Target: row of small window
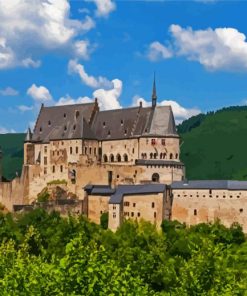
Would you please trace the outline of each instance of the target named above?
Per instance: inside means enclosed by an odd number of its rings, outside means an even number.
[[[124,206],[129,207],[130,206],[130,202],[124,202]],[[153,201],[151,204],[152,209],[153,208],[155,207],[155,203]],[[132,207],[136,207],[136,203],[131,204],[134,206]]]
[[[182,196],[178,194],[177,197],[193,197],[193,195],[186,195],[186,194]],[[204,197],[204,198],[209,197],[205,195],[204,195],[201,196]],[[214,196],[217,198],[221,197],[220,196],[218,195]],[[202,197],[199,195],[197,194],[196,197],[199,197],[197,198]],[[230,195],[229,197],[232,198],[235,196]],[[211,195],[209,195],[210,198],[213,198],[213,196]],[[221,196],[223,197],[224,198],[226,198],[226,195]],[[238,195],[235,197],[239,198],[241,197]]]
[[[133,212],[129,213],[131,212],[124,212],[124,216],[127,217],[134,217],[135,216],[135,213]],[[139,211],[136,215],[138,218],[139,216],[140,218],[141,214]],[[153,216],[154,216],[155,219],[157,217],[157,213],[155,211]]]
[[[64,169],[63,165],[60,165],[59,170],[62,174],[64,170]],[[54,166],[52,166],[52,173],[55,173],[56,171],[56,167]],[[47,174],[47,167],[44,167],[44,174]]]
[[[122,162],[122,158],[124,162],[128,162],[128,155],[126,154],[123,155],[123,159],[120,154],[117,154],[116,158],[116,162]],[[115,162],[115,158],[113,154],[110,154],[109,159],[110,162]],[[108,156],[104,154],[103,157],[103,162],[108,162]]]
[[[150,159],[157,159],[159,156],[159,159],[167,159],[167,154],[165,153],[159,153],[161,154],[155,153],[150,153],[149,156]],[[169,155],[169,159],[178,159],[178,153],[174,155],[171,152]],[[147,153],[142,153],[141,155],[142,159],[147,159]]]
[[[181,165],[147,165],[147,168],[176,168],[181,169],[184,167]]]
[[[55,153],[58,157],[60,154],[60,152],[62,156],[64,153],[63,151],[52,151],[52,155],[55,156]],[[78,154],[79,152],[79,147],[75,147],[75,154]],[[70,154],[73,154],[73,147],[70,147],[69,151],[70,149]]]
[[[194,216],[197,216],[198,212],[197,213],[197,209],[194,209]],[[239,211],[241,213],[243,213],[243,208],[240,208]]]
[[[88,150],[88,147],[85,147],[84,150],[84,154],[86,154],[87,156],[88,151],[91,156],[92,153],[92,151],[95,156],[97,153],[97,148],[95,147],[94,149],[91,147],[90,146]]]
[[[155,145],[159,144],[159,139],[151,139],[151,145]],[[161,139],[161,144],[165,146],[166,144],[166,143],[165,139]],[[146,142],[147,145],[149,143],[149,139],[147,139]]]

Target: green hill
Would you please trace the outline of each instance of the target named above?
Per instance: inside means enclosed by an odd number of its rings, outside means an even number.
[[[181,137],[181,159],[184,163],[186,167],[186,177],[189,179],[230,179],[247,180],[247,106],[231,107],[222,109],[216,112],[212,112],[205,115],[199,115],[191,118],[183,123],[178,127]]]
[[[8,179],[12,179],[16,174],[17,171],[20,176],[20,174],[23,161],[23,145],[25,137],[25,134],[0,134],[0,146],[2,147],[3,155],[2,167],[4,177]]]

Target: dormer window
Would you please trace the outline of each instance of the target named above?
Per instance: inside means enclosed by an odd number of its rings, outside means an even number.
[[[103,126],[105,129],[106,124],[107,123],[103,122]]]
[[[125,129],[125,137],[127,134],[127,129]]]
[[[40,127],[40,129],[39,130],[41,134],[42,132],[42,127]]]
[[[64,131],[67,131],[67,126],[64,126]]]
[[[123,126],[123,120],[121,120],[121,126]]]
[[[64,114],[64,118],[68,117],[67,116],[65,112]]]
[[[108,134],[108,136],[111,136],[111,133],[109,129]]]
[[[51,121],[49,119],[48,124],[48,126],[51,126]]]
[[[73,128],[74,131],[76,129],[76,125],[74,125]]]

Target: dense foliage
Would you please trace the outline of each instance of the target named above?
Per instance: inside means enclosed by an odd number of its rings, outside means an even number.
[[[47,213],[40,208],[32,212],[14,217],[9,214],[0,214],[0,287],[1,295],[116,295],[206,295],[246,295],[247,283],[247,243],[239,225],[233,225],[229,230],[219,223],[211,224],[202,224],[188,228],[177,222],[162,222],[162,230],[158,230],[152,225],[146,222],[139,223],[126,221],[116,233],[106,230],[102,227],[89,222],[83,217],[76,217],[61,218],[58,213]]]

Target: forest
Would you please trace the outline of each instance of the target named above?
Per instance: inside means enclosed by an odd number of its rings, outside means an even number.
[[[125,221],[121,227],[114,233],[105,228],[105,220],[103,216],[101,226],[90,222],[84,216],[63,218],[56,212],[48,213],[41,209],[37,209],[31,212],[16,215],[0,212],[0,294],[4,296],[33,295],[141,295],[177,295],[181,296],[206,295],[247,295],[247,242],[240,225],[234,224],[229,228],[225,227],[218,221],[213,224],[204,224],[188,227],[175,221],[163,221],[161,227],[157,227],[147,222]]]

